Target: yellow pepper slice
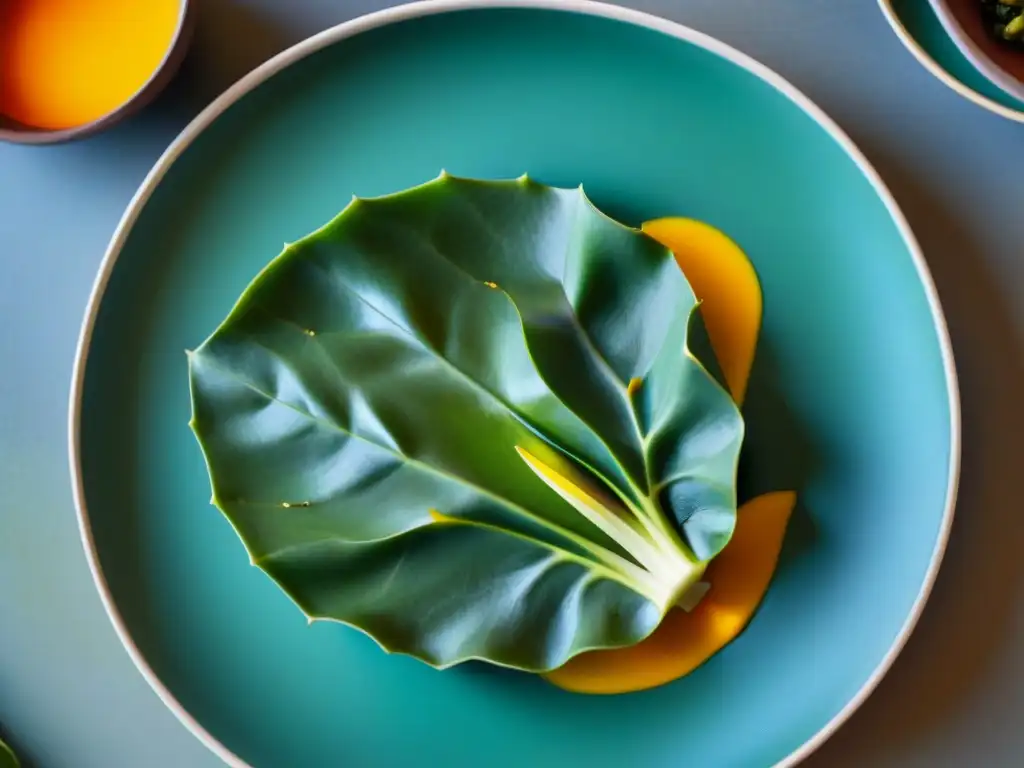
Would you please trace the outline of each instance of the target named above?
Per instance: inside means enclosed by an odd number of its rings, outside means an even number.
[[[763,303],[759,280],[751,263],[739,246],[718,229],[697,220],[684,218],[663,218],[643,223],[642,230],[671,250],[701,304],[701,312],[712,347],[733,398],[739,406],[743,403],[759,335]]]

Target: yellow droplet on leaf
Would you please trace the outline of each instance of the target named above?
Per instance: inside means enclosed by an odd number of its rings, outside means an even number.
[[[457,521],[455,519],[440,512],[433,508],[428,509],[428,514],[433,523],[452,523]]]

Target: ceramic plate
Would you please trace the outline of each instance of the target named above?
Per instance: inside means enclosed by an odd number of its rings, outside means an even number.
[[[982,75],[963,54],[948,34],[929,3],[924,0],[879,0],[879,4],[891,26],[899,38],[921,65],[948,87],[979,106],[1014,121],[1024,122],[1024,103],[1005,92]]]
[[[907,638],[935,576],[951,520],[959,458],[957,390],[949,344],[932,282],[903,216],[870,165],[828,118],[776,74],[710,38],[648,15],[593,3],[538,0],[479,8],[460,2],[415,3],[359,19],[318,35],[268,62],[215,101],[172,145],[144,182],[110,244],[84,324],[72,393],[71,460],[85,543],[104,599],[126,648],[159,695],[200,738],[231,765],[278,766],[703,766],[793,764],[824,740],[870,692]],[[444,168],[456,175],[509,179],[525,172],[545,184],[583,185],[598,205],[630,224],[665,215],[697,216],[727,231],[750,254],[764,284],[765,322],[746,411],[754,466],[745,483],[767,474],[799,491],[803,509],[791,527],[779,571],[760,611],[740,638],[684,680],[638,694],[595,698],[561,691],[534,677],[473,663],[441,673],[409,658],[389,656],[359,632],[329,622],[312,625],[249,560],[227,522],[211,505],[203,459],[187,424],[190,412],[185,350],[196,347],[227,313],[242,290],[281,247],[328,221],[355,195],[378,195],[427,181]]]

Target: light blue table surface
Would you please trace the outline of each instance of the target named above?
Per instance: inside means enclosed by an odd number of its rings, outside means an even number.
[[[902,657],[862,710],[807,764],[814,766],[1018,766],[1024,761],[1024,507],[1019,490],[1024,465],[1024,127],[983,112],[936,82],[903,50],[872,0],[635,0],[626,4],[696,27],[742,49],[790,79],[837,120],[880,171],[915,229],[937,282],[951,328],[963,395],[964,467],[953,539],[932,600]],[[106,135],[71,145],[41,149],[0,145],[0,732],[37,768],[214,766],[219,764],[162,705],[134,668],[118,641],[97,597],[80,545],[66,461],[67,400],[74,347],[93,277],[121,213],[152,163],[196,111],[222,89],[268,56],[314,32],[388,3],[377,0],[204,0],[193,52],[174,86],[145,113]]]

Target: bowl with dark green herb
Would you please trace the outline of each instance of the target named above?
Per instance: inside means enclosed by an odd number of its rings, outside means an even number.
[[[931,4],[946,32],[967,60],[990,82],[1009,95],[1024,100],[1024,0],[931,0]]]
[[[932,5],[920,0],[878,0],[878,4],[894,33],[907,50],[927,72],[959,96],[992,113],[1013,121],[1024,123],[1024,101],[1008,93],[988,79],[962,52],[950,36]]]

